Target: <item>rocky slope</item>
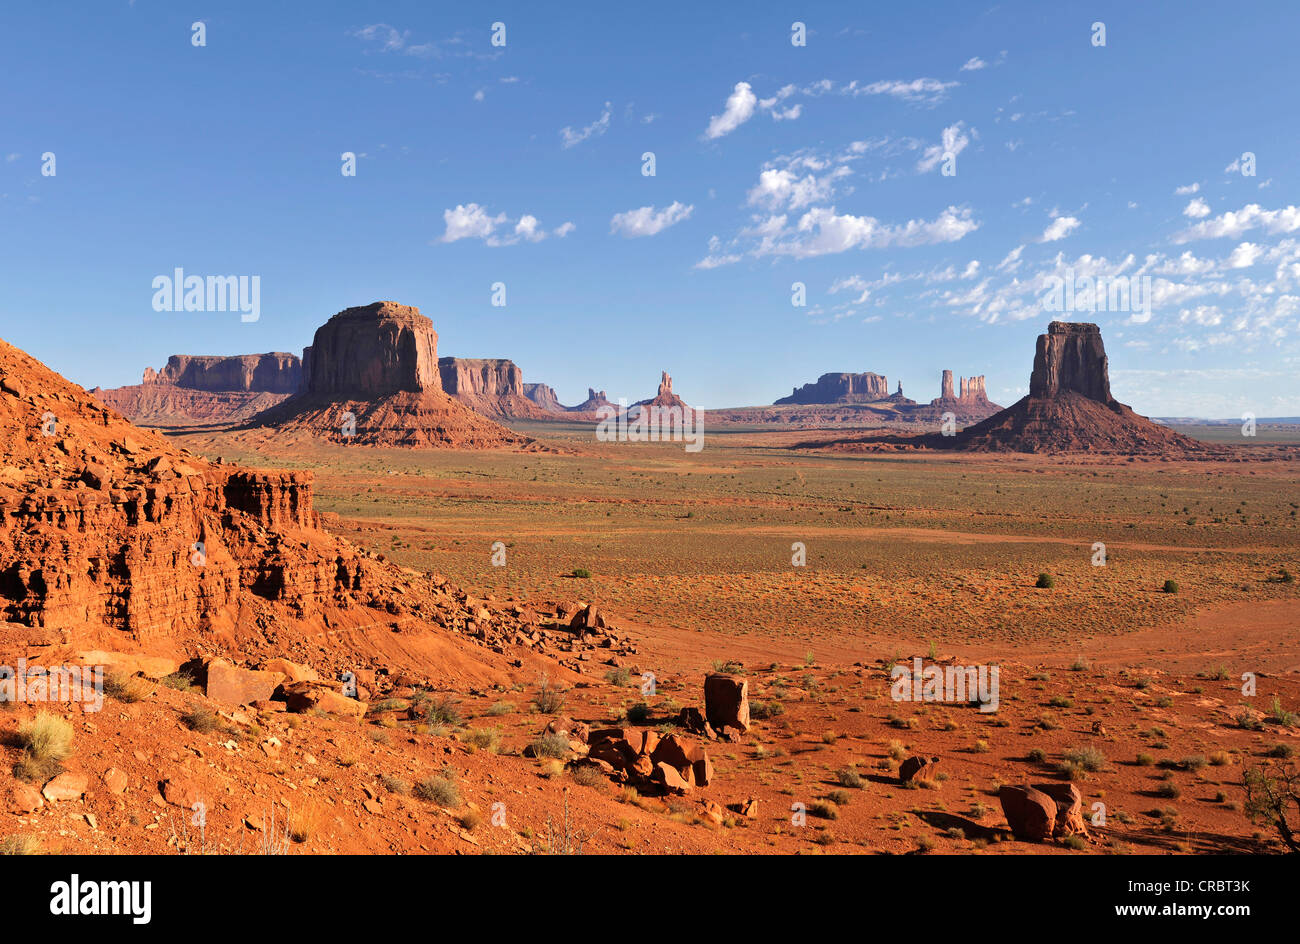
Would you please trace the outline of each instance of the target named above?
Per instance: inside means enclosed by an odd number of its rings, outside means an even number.
[[[212,356],[172,355],[165,366],[158,372],[146,367],[142,384],[169,384],[190,389],[217,392],[229,392],[233,391],[290,394],[296,392],[301,382],[301,363],[298,357],[289,353],[273,352],[272,353],[224,357]]]
[[[467,407],[443,391],[437,355],[437,336],[430,321],[415,308],[391,302],[378,302],[341,311],[316,331],[312,345],[303,351],[304,390],[251,421],[282,433],[318,436],[333,441],[370,445],[484,447],[525,444],[527,440]]]

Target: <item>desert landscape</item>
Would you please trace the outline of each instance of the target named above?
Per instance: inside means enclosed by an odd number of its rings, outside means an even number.
[[[1268,853],[1286,851],[1249,778],[1282,776],[1296,748],[1300,661],[1295,583],[1299,446],[1282,441],[1239,446],[1205,442],[1138,416],[1111,396],[1104,345],[1096,325],[1054,322],[1037,343],[1028,398],[950,436],[884,426],[847,436],[839,428],[719,428],[694,455],[676,442],[599,442],[591,417],[519,396],[520,376],[473,388],[475,412],[458,397],[473,381],[439,369],[436,330],[416,308],[387,302],[343,310],[319,328],[300,369],[284,355],[239,358],[233,366],[180,355],[135,391],[85,392],[6,344],[0,380],[4,408],[3,595],[6,649],[28,666],[102,666],[104,706],[92,715],[6,701],[8,843],[67,853],[473,853]],[[997,667],[960,697],[921,697],[925,671]],[[252,416],[243,393],[277,398]],[[656,402],[680,404],[665,373]],[[156,413],[157,403],[187,404],[190,414]],[[140,410],[136,427],[109,404]],[[168,384],[195,397],[152,396]]]
[[[612,6],[219,3],[213,11],[113,0],[0,10],[0,49],[10,72],[0,167],[0,750],[0,856],[38,856],[1,885],[18,921],[115,918],[155,926],[248,932],[259,911],[299,932],[321,921],[336,935],[360,913],[424,917],[427,879],[396,856],[883,856],[867,887],[893,906],[942,884],[944,913],[1009,918],[1286,916],[1281,856],[1300,854],[1300,217],[1293,192],[1300,156],[1285,96],[1300,10],[1102,5],[1094,12],[1014,0],[992,5]],[[237,886],[227,856],[260,857]]]

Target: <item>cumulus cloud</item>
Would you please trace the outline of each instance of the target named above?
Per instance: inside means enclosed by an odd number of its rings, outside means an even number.
[[[986,68],[988,64],[986,61],[978,57],[973,57],[961,66],[959,71],[977,71]]]
[[[1198,219],[1208,216],[1211,212],[1209,205],[1202,199],[1198,197],[1191,200],[1183,210],[1183,214],[1189,218]]]
[[[1199,182],[1195,182],[1189,185],[1176,187],[1175,195],[1190,195],[1198,193],[1200,189],[1200,185]]]
[[[1081,224],[1077,218],[1066,216],[1055,217],[1044,231],[1041,238],[1041,242],[1053,242],[1064,238]]]
[[[1248,242],[1242,242],[1232,251],[1227,261],[1227,265],[1234,269],[1252,267],[1264,251],[1262,246]]]
[[[1276,210],[1266,210],[1257,204],[1250,204],[1237,211],[1228,211],[1217,217],[1205,220],[1175,235],[1174,242],[1183,243],[1196,239],[1219,238],[1237,238],[1252,229],[1261,228],[1271,234],[1293,233],[1300,228],[1300,208],[1292,205]]]
[[[746,122],[754,115],[758,100],[749,83],[745,82],[738,82],[726,102],[722,114],[711,117],[704,136],[710,139],[716,139],[727,135]]]
[[[670,205],[658,211],[654,206],[646,206],[616,214],[611,218],[611,233],[621,233],[626,239],[654,235],[690,217],[694,209],[693,205],[685,205],[675,201]]]
[[[607,101],[600,116],[590,124],[579,130],[567,126],[561,129],[562,146],[567,149],[575,146],[592,137],[599,137],[606,133],[610,125],[611,117],[611,103]]]
[[[977,136],[973,128],[968,136],[966,132],[964,122],[959,122],[943,129],[941,136],[941,143],[927,147],[917,164],[918,173],[927,173],[933,170],[949,155],[955,158],[959,154],[969,145],[972,136]]]
[[[531,214],[524,214],[518,218],[513,227],[509,228],[509,219],[505,213],[492,214],[475,202],[444,210],[445,231],[440,241],[444,243],[450,243],[465,239],[482,239],[487,245],[496,247],[516,244],[521,241],[540,242],[548,235],[536,217]],[[570,221],[553,230],[553,234],[560,237],[567,235],[574,227]],[[508,229],[505,235],[500,232]]]

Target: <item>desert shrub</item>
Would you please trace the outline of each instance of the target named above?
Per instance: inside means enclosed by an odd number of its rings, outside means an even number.
[[[1162,592],[1169,594],[1176,594],[1179,592],[1180,588],[1177,582],[1171,579],[1167,579],[1162,586]]]
[[[1209,762],[1212,766],[1229,766],[1232,762],[1232,755],[1226,751],[1219,750],[1211,753],[1208,758]]]
[[[758,720],[767,720],[780,715],[784,713],[784,706],[780,701],[772,700],[767,702],[757,701],[751,702],[750,709],[751,718]]]
[[[413,700],[412,707],[425,722],[430,725],[455,727],[463,723],[464,717],[458,700],[450,694],[445,694],[436,699],[427,693],[424,697]]]
[[[460,801],[459,791],[455,782],[447,777],[439,776],[434,776],[423,779],[416,783],[413,793],[419,799],[445,807],[454,807],[459,805]]]
[[[1095,747],[1086,746],[1081,748],[1075,748],[1065,752],[1065,759],[1089,772],[1095,772],[1101,770],[1106,765],[1106,759],[1103,753]]]
[[[587,579],[591,577],[591,571],[586,568],[579,567],[572,570],[571,575],[572,577],[580,579]]]
[[[180,691],[189,691],[193,689],[195,684],[195,678],[191,673],[185,670],[182,670],[168,675],[159,680],[161,684],[169,688]]]
[[[1287,727],[1294,727],[1300,719],[1295,712],[1292,712],[1284,708],[1279,697],[1275,694],[1271,701],[1268,717],[1274,723]]]
[[[508,702],[501,701],[495,703],[487,709],[485,715],[495,717],[510,713],[514,710],[514,705]]]
[[[1046,757],[1045,753],[1042,749],[1034,748],[1027,753],[1027,760],[1033,763],[1043,763]]]
[[[1136,758],[1136,764],[1139,766],[1152,766],[1155,762],[1152,755],[1144,753],[1139,753]]]
[[[744,668],[741,662],[734,660],[713,660],[711,664],[714,672],[720,674],[743,674]]]
[[[61,717],[45,711],[40,711],[31,720],[24,723],[19,727],[19,740],[26,751],[33,759],[43,762],[48,761],[59,762],[71,755],[74,736],[72,725]]]
[[[815,801],[807,810],[814,815],[822,819],[834,820],[838,819],[839,814],[838,807],[833,803],[828,800],[826,801]]]
[[[541,758],[550,758],[559,759],[567,757],[570,752],[569,740],[565,735],[555,732],[548,732],[533,742],[531,746],[534,756]]]
[[[628,706],[626,713],[627,720],[631,723],[636,724],[644,724],[649,720],[652,714],[651,706],[644,702]]]
[[[574,782],[582,786],[594,787],[599,786],[607,782],[606,778],[599,768],[591,765],[583,765],[572,768],[571,775]]]
[[[1269,748],[1266,755],[1271,758],[1288,759],[1293,756],[1294,752],[1293,748],[1289,744],[1278,743]]]
[[[1294,763],[1276,764],[1265,762],[1246,770],[1243,780],[1246,792],[1245,813],[1251,822],[1272,827],[1292,853],[1300,853],[1300,771]]]
[[[40,853],[42,843],[38,837],[28,834],[14,834],[0,840],[0,855],[36,855]]]
[[[861,788],[864,782],[860,774],[853,767],[845,767],[837,771],[835,775],[836,780],[842,787]]]
[[[1156,791],[1157,795],[1163,798],[1176,799],[1181,796],[1181,789],[1172,781],[1164,781],[1157,787]]]
[[[140,677],[114,670],[105,671],[103,682],[104,693],[110,697],[125,703],[135,703],[143,700],[150,694],[151,688],[148,682]]]
[[[192,708],[183,713],[180,718],[181,722],[191,730],[201,733],[208,733],[216,729],[218,725],[218,719],[215,713],[211,710],[200,706]]]
[[[605,680],[609,683],[621,687],[629,685],[631,678],[630,674],[627,668],[623,667],[616,667],[609,670],[605,676]]]
[[[498,748],[500,741],[500,733],[497,729],[485,728],[472,729],[465,735],[464,742],[477,750],[484,750],[495,753]]]
[[[1085,671],[1089,668],[1089,664],[1081,656],[1074,661],[1070,667],[1071,671],[1080,672]]]
[[[829,792],[827,799],[837,806],[845,806],[849,804],[851,797],[847,791],[840,789]]]
[[[1184,758],[1179,762],[1179,766],[1183,769],[1192,772],[1196,772],[1204,768],[1208,762],[1204,756],[1197,755],[1193,755]]]
[[[562,709],[566,693],[550,680],[548,675],[543,673],[539,681],[538,693],[533,703],[535,709],[539,712],[545,714],[556,714]]]
[[[411,789],[410,785],[403,779],[385,774],[380,776],[380,782],[384,789],[391,793],[402,795],[410,794]]]
[[[1076,851],[1080,851],[1087,848],[1087,843],[1082,836],[1076,835],[1071,835],[1062,840],[1066,847]]]
[[[1070,698],[1060,695],[1051,697],[1049,703],[1052,707],[1066,709],[1073,707],[1073,702]]]
[[[1035,586],[1041,589],[1050,589],[1054,587],[1054,579],[1049,573],[1043,572],[1038,575]]]

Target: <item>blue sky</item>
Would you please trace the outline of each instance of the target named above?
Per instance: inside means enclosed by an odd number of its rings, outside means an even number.
[[[1150,278],[1151,312],[1073,312],[1103,325],[1116,395],[1148,415],[1300,414],[1300,210],[1294,205],[1300,142],[1291,101],[1300,73],[1293,49],[1300,8],[1282,1],[1241,7],[1115,3],[735,4],[730,12],[686,4],[497,5],[188,3],[7,4],[0,12],[0,334],[84,386],[128,384],[173,353],[300,352],[320,323],[341,308],[386,298],[417,306],[435,322],[441,355],[509,357],[572,404],[593,386],[632,400],[651,394],[664,368],[687,401],[709,407],[766,403],[827,371],[878,371],[922,401],[938,394],[940,370],[987,375],[989,396],[1007,405],[1026,392],[1034,339],[1054,316],[1041,303],[1053,275]],[[249,324],[230,312],[154,312],[152,280],[179,267],[190,274],[260,276],[261,320]],[[342,152],[358,154],[355,178],[340,173]],[[507,306],[491,306],[492,283],[506,283]],[[807,306],[792,306],[792,282],[806,284]],[[207,46],[191,45],[193,22],[205,23]],[[793,22],[806,23],[806,46],[791,44]],[[490,44],[495,21],[505,23],[505,47]],[[642,175],[644,152],[655,152],[656,176]],[[41,175],[44,153],[55,154],[56,175]],[[1243,153],[1254,154],[1254,176],[1241,173]],[[1105,47],[1092,44],[1097,21],[1105,24]]]

